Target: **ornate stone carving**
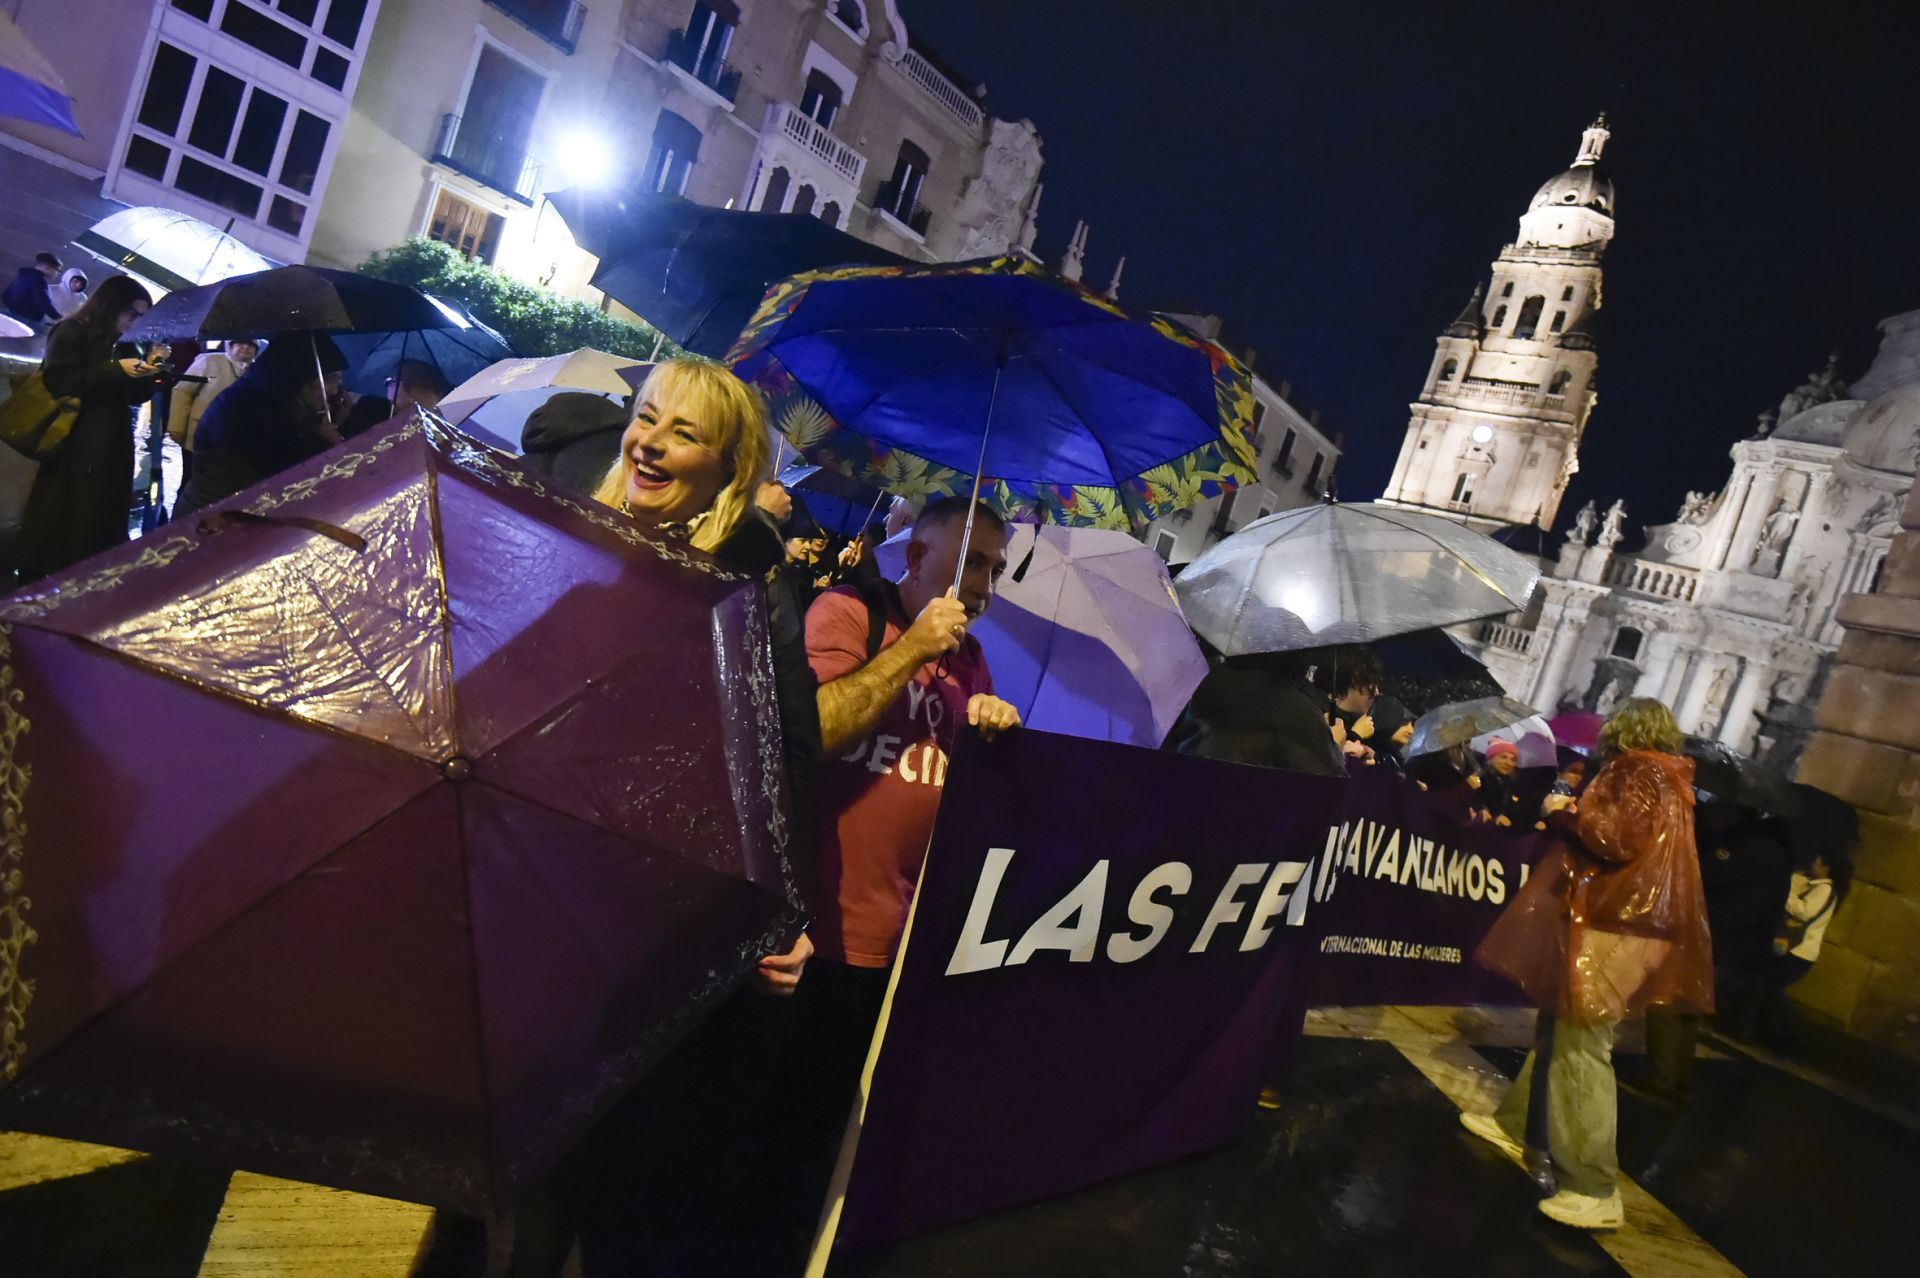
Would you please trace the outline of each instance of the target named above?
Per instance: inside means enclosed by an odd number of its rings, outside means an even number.
[[[990,118],[981,172],[966,183],[956,219],[959,228],[958,255],[961,259],[996,256],[1029,241],[1024,222],[1042,166],[1040,137],[1031,121],[1012,122]]]
[[[1578,512],[1569,535],[1570,544],[1576,544],[1583,547],[1591,544],[1597,517],[1596,502],[1590,499]]]
[[[1677,522],[1690,525],[1700,525],[1706,523],[1719,503],[1719,495],[1689,490],[1678,512]]]
[[[1807,409],[1843,398],[1847,395],[1847,388],[1837,375],[1838,353],[1831,355],[1823,369],[1809,375],[1808,380],[1788,393],[1781,402],[1777,420],[1783,424]]]
[[[1750,569],[1760,575],[1777,576],[1783,559],[1800,519],[1800,512],[1789,507],[1783,498],[1768,516],[1749,562]]]
[[[1608,509],[1600,531],[1595,543],[1599,547],[1610,550],[1622,540],[1624,535],[1624,520],[1626,516],[1626,508],[1623,500],[1616,500]]]

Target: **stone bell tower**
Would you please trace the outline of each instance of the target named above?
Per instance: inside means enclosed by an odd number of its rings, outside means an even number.
[[[1489,282],[1476,287],[1466,306],[1442,334],[1383,501],[1452,515],[1484,529],[1529,523],[1550,529],[1577,463],[1577,447],[1595,401],[1595,343],[1602,284],[1601,260],[1614,228],[1614,188],[1599,161],[1609,136],[1603,116],[1585,131],[1574,163],[1540,187],[1519,223],[1518,237],[1494,261]]]

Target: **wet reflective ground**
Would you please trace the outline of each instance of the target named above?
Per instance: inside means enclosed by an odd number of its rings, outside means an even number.
[[[1709,1048],[1701,1053],[1693,1102],[1679,1114],[1623,1093],[1620,1140],[1629,1226],[1600,1236],[1563,1229],[1538,1214],[1531,1184],[1513,1162],[1460,1129],[1459,1108],[1490,1109],[1520,1061],[1527,1017],[1458,1009],[1385,1008],[1315,1014],[1277,1111],[1255,1111],[1244,1139],[1213,1154],[913,1240],[881,1254],[837,1258],[833,1278],[1249,1278],[1266,1275],[1617,1274],[1877,1275],[1910,1273],[1919,1220],[1920,1140],[1911,1097],[1847,1097],[1791,1071]],[[432,1213],[410,1205],[80,1146],[0,1134],[0,1278],[270,1278],[400,1278],[413,1272]],[[1642,1061],[1623,1051],[1621,1075],[1632,1080]],[[655,1272],[635,1256],[631,1274]]]

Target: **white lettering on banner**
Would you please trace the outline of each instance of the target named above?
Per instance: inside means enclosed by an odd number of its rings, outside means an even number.
[[[1011,848],[990,848],[987,853],[962,929],[960,937],[946,970],[948,976],[997,968],[1002,964],[1009,943],[1004,940],[986,941],[984,935],[991,908],[1014,852]]]
[[[1153,899],[1155,893],[1164,890],[1175,896],[1183,896],[1191,890],[1193,876],[1190,867],[1181,862],[1169,862],[1156,867],[1137,885],[1128,905],[1128,918],[1131,923],[1148,928],[1146,936],[1136,937],[1127,932],[1116,932],[1109,938],[1106,951],[1109,959],[1117,963],[1133,962],[1151,952],[1163,939],[1176,917],[1174,909]]]
[[[1072,962],[1091,962],[1098,947],[1098,935],[1105,898],[1109,862],[1103,859],[1097,862],[1080,883],[1029,927],[1005,963],[1009,966],[1022,964],[1040,950],[1060,950],[1068,953]]]
[[[1331,898],[1343,873],[1353,873],[1434,893],[1500,905],[1508,898],[1504,864],[1497,858],[1447,846],[1431,839],[1384,826],[1368,818],[1330,827],[1326,846],[1315,875],[1311,898],[1322,903]],[[1523,863],[1520,867],[1520,884],[1524,886],[1530,867]]]
[[[987,851],[945,975],[956,976],[1022,964],[1046,951],[1064,952],[1072,962],[1089,963],[1099,954],[1110,876],[1110,861],[1096,861],[1080,881],[1029,925],[1016,942],[986,937],[994,906],[1015,857],[1014,849],[992,848]],[[1203,953],[1221,928],[1237,923],[1249,905],[1237,898],[1251,884],[1265,880],[1238,948],[1241,952],[1262,949],[1271,939],[1276,920],[1284,916],[1284,927],[1303,926],[1310,893],[1293,890],[1310,870],[1307,861],[1234,865],[1189,952]],[[1170,900],[1190,894],[1194,872],[1186,862],[1165,862],[1149,870],[1133,888],[1126,906],[1127,926],[1107,934],[1104,952],[1110,962],[1131,964],[1155,950],[1169,933],[1178,916]]]
[[[1237,864],[1218,894],[1201,930],[1190,948],[1191,953],[1203,953],[1218,927],[1238,921],[1245,906],[1236,899],[1239,890],[1260,879],[1268,868],[1265,863]]]

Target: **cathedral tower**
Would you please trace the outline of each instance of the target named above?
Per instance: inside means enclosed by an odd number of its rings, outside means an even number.
[[[1487,284],[1476,288],[1468,304],[1442,334],[1383,501],[1452,514],[1484,529],[1514,523],[1550,528],[1577,463],[1578,444],[1595,400],[1595,337],[1601,300],[1601,258],[1614,230],[1614,190],[1599,160],[1609,136],[1603,116],[1585,131],[1575,163],[1540,187],[1519,223],[1517,240],[1500,251]]]

